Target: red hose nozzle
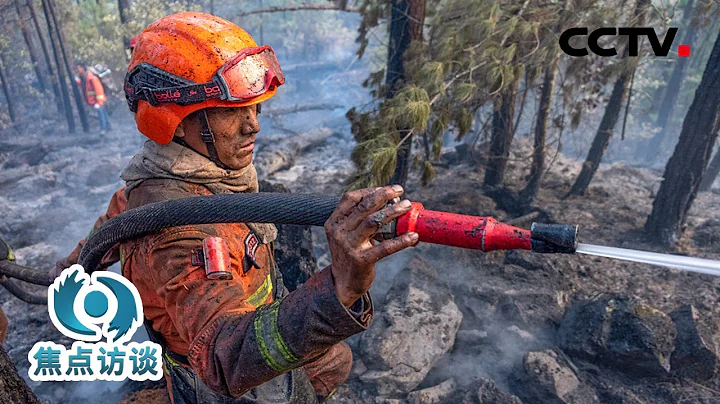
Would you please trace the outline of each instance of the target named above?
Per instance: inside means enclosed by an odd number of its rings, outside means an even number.
[[[550,225],[533,223],[532,230],[523,229],[502,223],[491,217],[483,217],[463,215],[429,210],[425,210],[421,203],[413,202],[410,211],[396,220],[395,233],[399,235],[409,232],[415,232],[419,234],[419,241],[484,251],[520,249],[546,253],[575,253],[577,225]]]
[[[425,210],[422,204],[413,201],[410,211],[397,219],[396,231],[398,235],[410,232],[418,232],[420,241],[451,246],[481,250],[485,252],[496,250],[522,249],[531,250],[531,231],[504,224],[491,217],[483,217],[463,215],[429,210]]]

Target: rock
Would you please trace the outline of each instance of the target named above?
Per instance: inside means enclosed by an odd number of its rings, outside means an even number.
[[[593,299],[578,302],[569,309],[558,331],[558,344],[560,348],[574,358],[600,362],[630,375],[640,377],[663,377],[667,375],[670,367],[669,359],[675,344],[676,329],[669,316],[658,310],[623,296],[602,295]]]
[[[486,379],[482,379],[481,384],[478,390],[477,395],[480,404],[522,404],[522,401],[517,396],[506,393],[499,389],[492,380]]]
[[[403,404],[403,401],[400,399],[394,399],[382,397],[375,397],[374,403],[377,404]]]
[[[715,251],[720,250],[720,220],[714,219],[708,219],[695,229],[693,236],[693,239],[696,244],[701,247],[708,247]]]
[[[562,404],[574,402],[572,395],[580,385],[578,378],[565,360],[552,350],[529,352],[523,359],[523,367],[517,371],[516,376],[515,392],[525,399],[531,402],[554,403]]]
[[[496,307],[496,315],[503,319],[504,321],[517,323],[524,326],[527,325],[527,313],[520,305],[516,296],[512,296],[508,294],[502,294]]]
[[[456,344],[471,345],[480,345],[486,343],[488,340],[488,332],[479,330],[472,329],[470,330],[459,330],[456,335]]]
[[[37,144],[28,148],[14,151],[10,155],[10,157],[4,165],[4,169],[14,168],[26,165],[31,166],[37,166],[50,151],[49,147],[43,144]]]
[[[453,348],[456,333],[462,319],[462,314],[453,300],[453,296],[448,287],[437,278],[437,272],[424,261],[414,258],[394,279],[393,285],[387,293],[384,312],[377,316],[368,330],[362,335],[359,346],[360,353],[368,369],[360,378],[372,394],[392,398],[399,397],[416,388],[439,359]]]
[[[525,344],[531,344],[536,342],[536,339],[533,334],[518,327],[514,325],[505,329],[506,334],[512,338],[520,343]]]
[[[54,265],[57,254],[57,247],[47,243],[38,243],[33,245],[14,250],[17,261],[16,263],[39,270],[45,270],[49,271]]]
[[[503,264],[508,265],[516,265],[531,271],[539,271],[544,269],[543,262],[539,262],[538,260],[534,260],[524,251],[515,250],[511,250],[506,253]]]
[[[358,377],[367,371],[367,368],[361,358],[354,358],[353,361],[353,365],[351,371],[351,376]]]
[[[450,398],[457,388],[456,382],[451,378],[435,386],[409,393],[407,397],[407,404],[437,404],[450,402]]]
[[[121,173],[125,167],[127,163],[124,159],[118,156],[105,159],[100,163],[93,167],[92,172],[87,176],[86,183],[87,187],[99,187],[117,182]]]
[[[714,376],[718,362],[717,349],[713,340],[711,332],[694,306],[686,304],[669,314],[678,331],[675,341],[675,348],[670,360],[672,372],[676,375],[698,381],[705,381],[710,379]]]

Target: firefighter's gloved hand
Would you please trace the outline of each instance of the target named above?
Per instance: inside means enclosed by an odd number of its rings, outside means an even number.
[[[397,185],[380,188],[363,189],[346,193],[341,200],[337,208],[326,222],[325,226],[331,257],[335,291],[339,299],[348,308],[369,290],[375,278],[375,263],[383,258],[415,244],[419,237],[417,233],[410,232],[403,235],[374,245],[371,240],[381,227],[409,211],[412,206],[408,200],[386,206],[388,202],[403,195],[402,186]]]
[[[100,109],[101,108],[100,104],[96,103],[93,107],[96,109]]]

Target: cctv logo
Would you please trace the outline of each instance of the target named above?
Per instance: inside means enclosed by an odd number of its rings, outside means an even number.
[[[649,27],[605,27],[597,29],[588,34],[589,31],[587,27],[575,27],[567,30],[562,33],[559,39],[559,45],[562,51],[570,56],[577,57],[587,56],[590,51],[599,56],[606,57],[616,56],[618,53],[615,47],[605,48],[601,47],[598,42],[601,37],[608,36],[628,36],[628,55],[632,57],[637,57],[639,53],[639,37],[643,36],[647,37],[649,41],[655,56],[667,56],[671,49],[673,42],[679,28],[673,27],[669,28],[663,42],[660,41],[654,29]],[[577,36],[588,36],[587,41],[587,47],[574,48],[570,44],[570,39]],[[677,52],[679,57],[690,57],[690,45],[678,45]]]
[[[48,289],[48,308],[51,321],[62,334],[76,340],[69,351],[64,346],[50,341],[41,341],[35,344],[27,355],[30,362],[29,377],[35,381],[65,381],[98,380],[121,381],[128,378],[136,381],[157,380],[163,377],[162,368],[162,350],[159,344],[147,341],[141,343],[129,342],[136,330],[142,325],[143,313],[140,296],[134,285],[122,276],[108,271],[98,271],[89,276],[80,265],[73,265],[61,274]],[[100,342],[104,337],[107,342]]]

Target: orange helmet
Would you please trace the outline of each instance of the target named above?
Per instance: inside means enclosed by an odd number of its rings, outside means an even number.
[[[194,12],[184,12],[161,18],[135,37],[135,44],[125,81],[125,92],[131,111],[135,112],[135,118],[139,131],[152,140],[162,144],[172,141],[177,127],[184,118],[196,111],[212,107],[241,107],[260,103],[272,97],[276,92],[278,86],[284,83],[284,77],[272,49],[267,46],[259,47],[248,33],[231,22],[209,14]]]

